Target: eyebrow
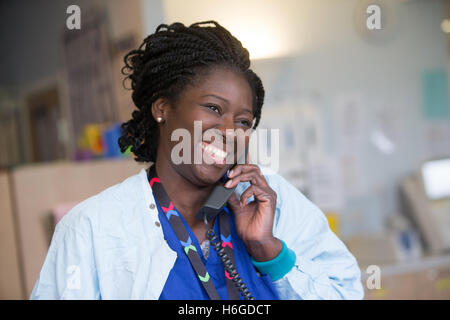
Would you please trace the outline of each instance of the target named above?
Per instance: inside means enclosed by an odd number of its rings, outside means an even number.
[[[229,101],[226,99],[220,96],[213,94],[208,94],[206,95],[201,96],[203,97],[207,97],[209,96],[214,97],[223,101],[228,104],[229,104]],[[253,112],[246,108],[243,111],[247,112],[253,115]]]
[[[229,101],[226,99],[217,95],[213,94],[209,94],[201,96],[204,97],[211,96],[219,99],[229,104]]]

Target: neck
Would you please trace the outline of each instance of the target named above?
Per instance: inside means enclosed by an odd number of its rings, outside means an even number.
[[[212,191],[213,186],[201,187],[194,184],[177,172],[171,164],[170,159],[163,158],[163,152],[159,152],[155,164],[157,174],[169,197],[175,206],[191,228],[204,223],[195,217],[195,216],[209,196]]]

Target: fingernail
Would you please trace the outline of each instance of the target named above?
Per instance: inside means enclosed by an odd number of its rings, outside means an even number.
[[[231,178],[230,180],[226,182],[225,187],[229,188],[231,186],[232,182]]]
[[[234,173],[233,170],[230,170],[228,173],[228,177],[232,177],[233,173]]]

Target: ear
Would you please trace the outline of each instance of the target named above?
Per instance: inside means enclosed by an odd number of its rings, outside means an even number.
[[[160,97],[155,101],[153,102],[151,108],[152,114],[155,120],[159,118],[162,118],[164,122],[165,121],[167,117],[168,110],[169,104],[166,98],[162,97]]]

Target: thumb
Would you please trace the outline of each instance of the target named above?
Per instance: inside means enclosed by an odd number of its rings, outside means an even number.
[[[230,205],[232,210],[235,212],[240,209],[240,203],[235,193],[233,191],[233,193],[228,200],[228,204]]]

